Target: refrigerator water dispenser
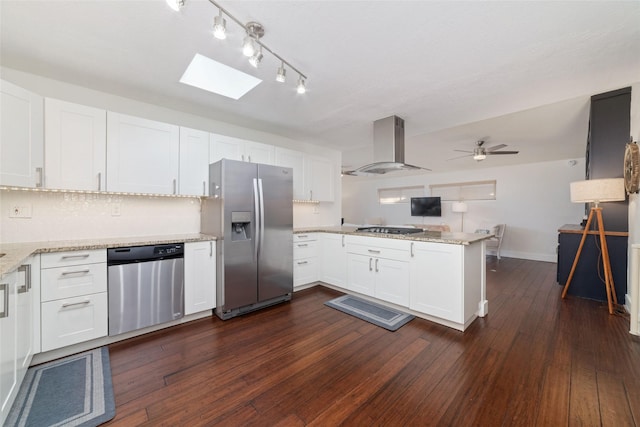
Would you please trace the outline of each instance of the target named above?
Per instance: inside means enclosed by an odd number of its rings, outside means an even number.
[[[251,221],[251,212],[241,211],[232,211],[231,214],[231,240],[236,241],[251,240],[251,227],[250,229]]]

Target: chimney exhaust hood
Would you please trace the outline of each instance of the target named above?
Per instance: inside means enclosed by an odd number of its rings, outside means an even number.
[[[431,170],[405,163],[404,140],[404,120],[396,115],[378,120],[374,121],[374,141],[373,154],[374,162],[351,171],[345,171],[343,174],[353,176],[363,176],[380,175],[392,172],[404,171],[427,170]]]

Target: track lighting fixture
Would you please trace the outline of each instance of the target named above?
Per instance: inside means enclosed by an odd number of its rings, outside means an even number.
[[[264,27],[259,23],[255,22],[251,22],[244,24],[213,0],[208,1],[218,9],[218,15],[214,17],[213,30],[214,37],[222,40],[226,38],[227,32],[225,16],[237,24],[246,32],[242,46],[242,51],[245,56],[249,58],[250,64],[257,68],[263,59],[263,49],[282,62],[277,70],[276,81],[281,82],[286,82],[286,70],[285,65],[299,75],[297,86],[297,92],[301,94],[306,93],[306,76],[260,41],[264,33]],[[185,5],[186,0],[166,0],[167,3],[173,10],[178,11]]]
[[[221,9],[218,16],[214,17],[213,34],[215,38],[222,40],[226,39],[226,21],[222,15]]]
[[[276,81],[283,83],[286,81],[286,70],[284,67],[284,63],[281,63],[281,66],[278,68],[276,77]]]

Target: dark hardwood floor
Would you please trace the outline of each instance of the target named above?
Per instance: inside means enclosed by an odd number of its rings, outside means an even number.
[[[191,426],[201,425],[254,426],[431,426],[560,426],[567,425],[640,426],[640,339],[629,334],[629,318],[625,315],[608,315],[606,304],[577,298],[560,299],[562,288],[555,283],[556,264],[504,258],[499,262],[489,257],[487,271],[488,317],[476,320],[464,334],[418,318],[392,333],[322,305],[340,293],[321,286],[295,293],[293,301],[224,322],[216,318],[204,319],[109,346],[117,413],[108,425]]]

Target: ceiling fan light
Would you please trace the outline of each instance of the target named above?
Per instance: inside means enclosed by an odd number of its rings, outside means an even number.
[[[306,90],[305,81],[301,76],[298,81],[297,88],[297,92],[298,94],[302,94],[306,93]]]
[[[218,16],[214,17],[213,34],[215,38],[222,40],[226,39],[226,21],[222,16],[221,11]]]
[[[473,159],[477,161],[481,161],[485,159],[486,159],[486,154],[480,153],[473,155]]]
[[[284,83],[286,80],[286,68],[285,70],[283,63],[278,69],[277,71],[276,80],[278,82]]]
[[[170,8],[175,11],[179,11],[184,5],[185,4],[185,0],[166,0],[167,3]]]
[[[248,35],[244,38],[242,50],[244,55],[248,57],[252,57],[255,53],[256,49],[254,39],[250,36]]]

